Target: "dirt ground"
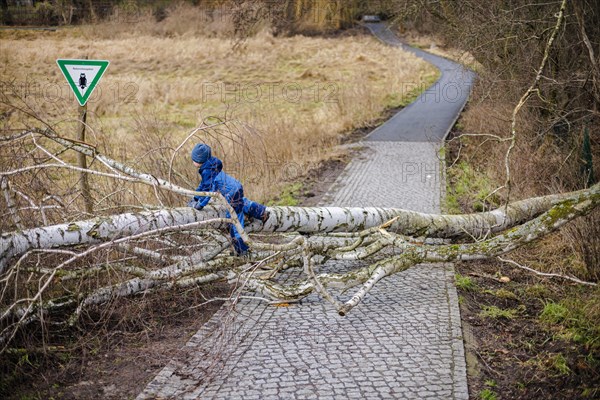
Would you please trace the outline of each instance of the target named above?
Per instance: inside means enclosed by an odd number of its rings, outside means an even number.
[[[547,302],[559,300],[581,289],[562,280],[552,281],[538,277],[521,269],[496,262],[471,262],[456,264],[457,281],[465,279],[473,285],[458,285],[462,321],[467,355],[469,390],[472,398],[485,400],[502,399],[571,399],[600,398],[600,356],[598,349],[578,342],[559,330],[558,324],[542,323],[539,318]]]
[[[24,354],[8,354],[2,365],[2,377],[0,389],[0,397],[8,399],[122,399],[135,398],[155,374],[167,364],[184,344],[220,306],[222,302],[216,301],[201,305],[205,299],[228,296],[229,288],[227,284],[217,284],[199,289],[170,293],[160,293],[132,299],[121,300],[103,308],[101,314],[92,312],[84,317],[77,329],[63,330],[51,330],[44,335],[39,332],[28,332],[31,347],[40,349],[37,353],[30,351]],[[40,340],[45,336],[45,344]],[[30,341],[37,341],[37,346]]]

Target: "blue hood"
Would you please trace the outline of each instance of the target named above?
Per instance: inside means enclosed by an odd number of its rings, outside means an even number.
[[[207,161],[202,164],[198,171],[202,178],[197,190],[202,192],[219,192],[231,203],[232,199],[239,197],[240,201],[243,196],[243,187],[239,181],[222,171],[223,167],[222,161],[215,157],[210,157]],[[195,196],[194,199],[200,201],[200,205],[204,206],[209,202],[210,198],[201,196]]]
[[[199,173],[202,175],[204,170],[205,171],[209,171],[216,176],[218,174],[222,171],[223,167],[223,164],[221,160],[215,157],[211,156],[203,163],[202,164],[199,169]]]

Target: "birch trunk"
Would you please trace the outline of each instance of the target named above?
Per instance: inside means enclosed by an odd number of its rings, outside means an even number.
[[[340,232],[357,232],[384,224],[388,221],[395,220],[387,227],[388,231],[414,237],[421,237],[454,239],[468,237],[480,238],[490,234],[500,232],[528,221],[560,203],[577,204],[598,196],[600,191],[600,183],[589,189],[522,200],[490,212],[461,215],[445,215],[427,214],[399,209],[367,207],[363,208],[321,207],[271,207],[271,218],[265,224],[256,221],[246,227],[246,232],[297,232],[309,234]],[[189,208],[164,209],[138,213],[128,213],[2,234],[0,238],[0,273],[4,271],[12,258],[34,249],[45,249],[108,241],[166,227],[175,227],[201,221],[214,220],[218,221],[204,226],[211,228],[225,228],[227,223],[222,222],[226,211],[222,206],[207,206],[202,212]]]

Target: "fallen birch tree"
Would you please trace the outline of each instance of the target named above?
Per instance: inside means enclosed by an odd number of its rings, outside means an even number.
[[[71,150],[92,158],[103,167],[84,171],[105,178],[146,185],[157,191],[170,191],[182,196],[205,195],[213,197],[213,204],[200,211],[190,208],[161,208],[139,212],[103,215],[89,219],[5,232],[0,237],[0,271],[1,277],[0,344],[4,350],[20,328],[51,313],[64,313],[64,323],[73,323],[87,307],[106,303],[116,298],[178,287],[186,287],[224,280],[236,284],[240,291],[254,291],[264,300],[272,302],[289,302],[298,301],[314,292],[332,304],[340,315],[344,315],[366,298],[369,292],[381,279],[419,264],[493,258],[539,239],[598,206],[600,199],[600,184],[584,190],[517,201],[493,211],[466,215],[433,215],[398,209],[323,207],[270,207],[270,220],[251,222],[243,229],[228,205],[219,194],[194,192],[173,183],[137,170],[104,155],[91,146],[66,139],[49,129],[24,131],[16,141],[28,136],[40,149],[39,138],[62,146],[60,153]],[[6,199],[13,199],[9,183],[15,176],[37,170],[80,170],[46,149],[50,156],[42,163],[0,172]],[[231,257],[228,239],[223,233],[233,223],[252,250],[249,257]],[[8,214],[21,225],[20,211],[15,200],[6,200]],[[321,272],[322,266],[332,263],[344,272]],[[85,278],[92,275],[102,277],[94,287]],[[346,272],[347,261],[358,261],[356,268]],[[299,278],[286,280],[295,269]],[[351,288],[357,288],[352,295],[346,294]]]

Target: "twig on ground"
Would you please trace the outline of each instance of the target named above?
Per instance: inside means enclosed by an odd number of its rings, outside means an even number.
[[[517,267],[533,273],[539,276],[554,278],[559,278],[569,280],[579,284],[591,286],[598,286],[598,283],[584,281],[577,278],[565,275],[553,273],[545,273],[526,266],[520,264],[512,260],[499,257],[496,258],[503,262],[508,263]]]

